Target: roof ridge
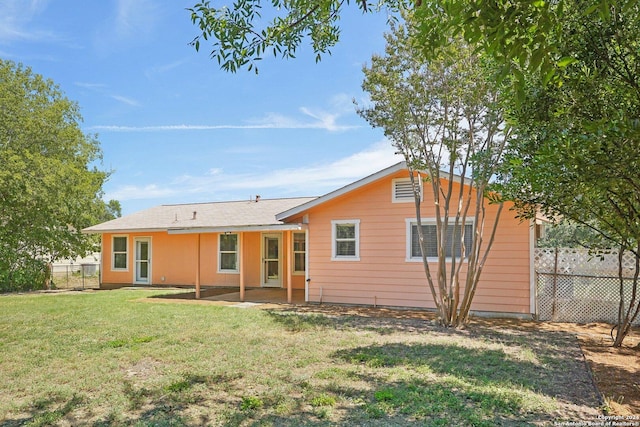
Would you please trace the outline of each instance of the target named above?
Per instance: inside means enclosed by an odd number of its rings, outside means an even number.
[[[244,199],[240,200],[213,201],[205,202],[180,203],[170,204],[166,204],[156,205],[162,207],[183,206],[198,205],[213,204],[234,203],[255,202],[255,199]],[[306,199],[314,199],[320,196],[300,196],[298,197],[284,197],[268,198],[264,198],[260,197],[260,202],[267,201],[285,200]]]

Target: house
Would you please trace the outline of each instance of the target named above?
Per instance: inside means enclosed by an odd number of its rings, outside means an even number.
[[[286,288],[290,302],[293,289],[304,289],[305,301],[312,302],[430,308],[434,305],[425,277],[417,238],[416,213],[406,164],[401,162],[323,196],[315,198],[263,199],[244,201],[159,206],[85,229],[85,233],[102,233],[101,286],[105,288],[134,285],[175,286],[194,286],[198,297],[202,287],[238,287],[242,300],[246,288],[267,287]],[[502,213],[493,247],[484,269],[472,309],[481,312],[508,313],[527,316],[535,312],[533,261],[534,228],[516,218],[507,207]],[[432,195],[424,190],[421,216],[427,234],[435,229]],[[487,217],[490,224],[496,218],[497,206],[489,204]]]

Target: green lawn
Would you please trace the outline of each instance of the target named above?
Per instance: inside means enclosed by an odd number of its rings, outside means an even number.
[[[575,340],[568,335],[476,326],[468,331],[445,331],[425,321],[318,314],[306,312],[140,301],[161,291],[121,290],[0,296],[0,426],[87,425],[95,426],[270,425],[276,426],[325,425],[381,426],[396,425],[537,425],[539,421],[571,420],[594,412],[592,402],[582,400],[575,387],[589,387],[583,377],[576,379],[584,364],[575,351]]]

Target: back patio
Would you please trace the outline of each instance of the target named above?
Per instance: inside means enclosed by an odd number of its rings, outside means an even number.
[[[305,305],[305,294],[303,289],[292,289],[291,302],[288,302],[287,288],[254,288],[246,289],[242,299],[240,289],[236,287],[227,287],[221,288],[218,287],[214,288],[201,288],[199,300],[224,302],[231,303],[258,303]],[[195,290],[182,293],[168,294],[159,296],[156,298],[183,300],[193,300],[197,299]]]

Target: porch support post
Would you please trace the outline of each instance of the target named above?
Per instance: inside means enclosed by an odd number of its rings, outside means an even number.
[[[196,299],[200,299],[201,295],[200,273],[201,263],[201,236],[199,232],[197,235],[197,239],[196,262],[196,274],[195,289],[195,293]]]
[[[239,266],[239,271],[240,301],[243,302],[245,301],[245,281],[243,255],[244,246],[243,244],[244,236],[244,232],[239,232],[239,260],[238,258]]]
[[[287,289],[287,303],[290,304],[292,303],[292,268],[293,246],[293,240],[291,231],[286,231],[285,236],[286,244],[285,242],[286,254],[286,267]]]

